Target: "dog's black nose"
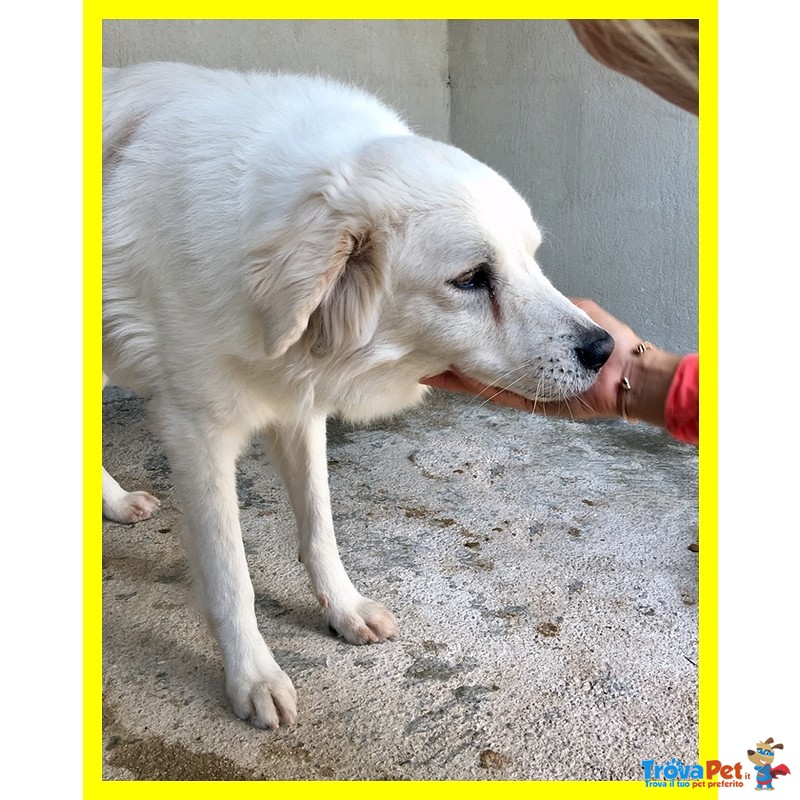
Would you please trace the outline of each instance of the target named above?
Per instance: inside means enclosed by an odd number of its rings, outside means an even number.
[[[605,330],[598,328],[584,334],[581,344],[575,347],[576,356],[581,364],[588,370],[597,371],[606,363],[614,348],[614,339]]]

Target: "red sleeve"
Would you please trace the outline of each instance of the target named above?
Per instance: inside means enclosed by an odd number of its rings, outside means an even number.
[[[665,406],[665,419],[667,432],[676,439],[691,444],[697,445],[699,434],[699,363],[697,353],[686,356],[681,360],[670,387]]]

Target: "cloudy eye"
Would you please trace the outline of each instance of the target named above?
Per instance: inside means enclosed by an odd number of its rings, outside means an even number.
[[[487,264],[482,264],[460,275],[448,283],[454,287],[461,290],[472,291],[484,289],[491,290],[492,286],[492,277],[490,269]]]

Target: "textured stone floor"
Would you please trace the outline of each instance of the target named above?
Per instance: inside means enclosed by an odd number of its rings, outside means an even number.
[[[157,517],[134,526],[103,523],[104,778],[112,780],[179,779],[234,780],[641,779],[640,760],[697,757],[697,552],[697,450],[673,442],[658,430],[612,422],[582,424],[528,416],[459,396],[435,394],[422,407],[387,423],[355,429],[330,421],[328,454],[334,514],[343,561],[359,590],[386,603],[398,618],[402,636],[394,642],[357,648],[330,636],[297,558],[293,519],[283,487],[255,444],[241,460],[238,480],[244,541],[255,588],[258,621],[281,666],[295,681],[300,702],[297,726],[275,732],[257,731],[234,717],[224,697],[221,660],[194,609],[178,535],[181,517],[165,457],[148,430],[143,402],[132,394],[109,387],[104,398],[104,458],[106,467],[127,488],[149,489],[163,501]]]

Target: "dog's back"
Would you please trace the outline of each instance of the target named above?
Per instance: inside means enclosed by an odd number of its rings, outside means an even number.
[[[360,89],[325,78],[287,74],[247,73],[211,69],[185,64],[156,62],[121,68],[103,69],[103,152],[105,165],[113,169],[127,149],[146,144],[155,169],[163,168],[163,160],[173,163],[183,155],[200,159],[226,155],[243,171],[251,167],[275,170],[283,159],[287,168],[329,166],[332,158],[342,157],[372,139],[411,133],[394,112]]]

